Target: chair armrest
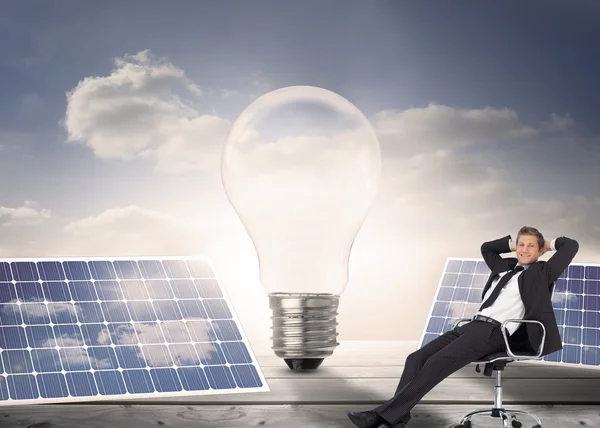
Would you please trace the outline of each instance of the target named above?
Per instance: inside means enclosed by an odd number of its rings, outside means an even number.
[[[458,327],[462,322],[469,322],[473,320],[473,318],[463,318],[458,320],[457,321],[452,328],[454,328]]]
[[[518,359],[530,359],[531,357],[540,358],[542,353],[543,347],[545,340],[546,333],[544,325],[540,322],[536,320],[510,319],[508,319],[502,323],[501,327],[501,331],[503,335],[507,350],[507,354],[511,357]],[[510,348],[506,331],[506,325],[511,322],[524,323],[535,323],[540,325],[542,329],[542,339],[540,344],[536,355],[523,355],[519,356],[514,354]]]

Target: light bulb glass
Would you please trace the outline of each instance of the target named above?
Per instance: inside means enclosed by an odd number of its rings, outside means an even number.
[[[353,104],[339,95],[325,89],[308,86],[294,86],[275,90],[257,99],[244,110],[234,123],[225,143],[222,158],[222,182],[228,198],[254,244],[259,262],[260,282],[278,307],[293,307],[292,299],[301,299],[305,308],[294,315],[290,309],[285,317],[289,328],[274,332],[274,336],[292,335],[295,328],[297,342],[310,342],[309,320],[317,321],[319,309],[313,309],[313,315],[306,313],[306,307],[321,308],[337,306],[336,298],[342,294],[348,282],[349,260],[351,248],[377,193],[381,174],[381,156],[378,140],[368,120]],[[310,343],[288,346],[287,351],[279,349],[278,355],[304,357],[319,355],[315,348],[326,348],[316,343],[312,353]],[[335,335],[335,313],[333,313],[333,334],[330,325],[322,335]],[[313,342],[321,340],[312,334]]]

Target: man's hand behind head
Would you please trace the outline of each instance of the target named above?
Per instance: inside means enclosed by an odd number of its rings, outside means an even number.
[[[545,238],[544,245],[540,250],[539,252],[541,256],[548,252],[552,250],[551,245],[551,241]]]

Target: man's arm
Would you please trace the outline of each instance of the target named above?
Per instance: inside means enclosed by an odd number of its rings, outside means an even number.
[[[577,241],[563,236],[550,242],[546,241],[544,247],[546,250],[556,250],[556,253],[543,265],[542,272],[546,277],[549,284],[554,283],[567,268],[574,258],[578,251],[579,245]]]
[[[491,241],[484,242],[481,247],[481,253],[487,265],[492,271],[497,270],[504,270],[509,268],[509,264],[508,260],[501,257],[500,254],[507,253],[514,251],[511,247],[512,240],[511,235],[507,235],[507,236]]]

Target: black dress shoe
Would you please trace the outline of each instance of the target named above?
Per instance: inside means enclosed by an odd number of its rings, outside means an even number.
[[[347,411],[347,415],[354,425],[360,428],[390,428],[390,425],[382,418],[373,411],[353,412]]]

